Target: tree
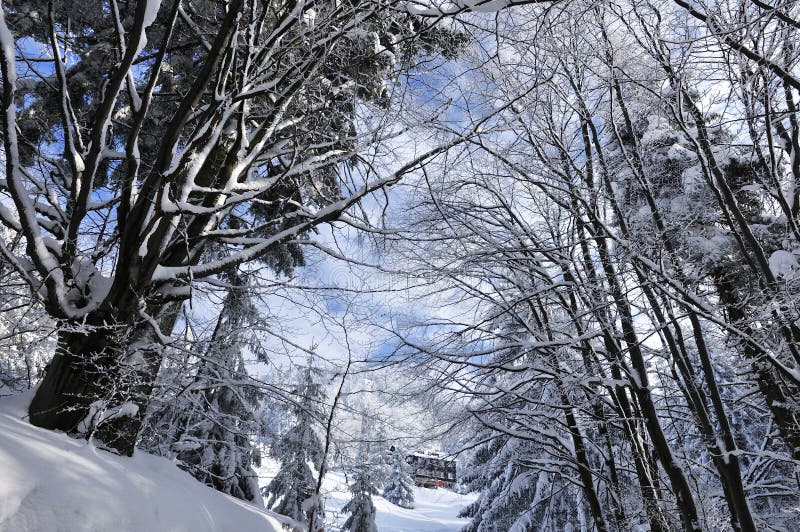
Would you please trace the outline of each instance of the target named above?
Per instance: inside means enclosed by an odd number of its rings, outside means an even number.
[[[473,429],[462,446],[477,449],[467,480],[482,494],[467,511],[473,530],[562,528],[574,524],[601,532],[645,528],[654,531],[797,529],[800,428],[800,73],[800,4],[787,0],[633,0],[550,2],[456,2],[440,7],[391,2],[287,3],[148,0],[64,9],[59,0],[6,3],[0,25],[5,181],[0,181],[2,278],[21,279],[58,328],[57,352],[30,408],[33,423],[98,438],[123,454],[131,452],[161,369],[178,405],[192,405],[191,416],[175,410],[164,417],[165,434],[210,444],[178,449],[187,464],[212,483],[246,460],[250,402],[230,380],[242,372],[241,351],[203,348],[175,363],[164,358],[185,346],[170,337],[182,306],[199,286],[229,287],[228,273],[267,265],[277,276],[303,265],[305,246],[326,247],[313,236],[320,224],[341,223],[385,237],[398,253],[399,272],[429,289],[433,317],[414,304],[400,324],[379,323],[397,335],[397,359],[416,366],[441,401],[461,410],[455,421]],[[343,379],[328,416],[299,384],[294,414],[297,425],[272,446],[283,468],[267,489],[270,505],[316,526],[321,485]],[[461,49],[465,36],[466,27],[475,40],[439,93],[421,92],[452,106],[429,122],[437,146],[385,173],[363,155],[363,147],[409,132],[383,126],[406,85],[395,73]],[[395,231],[369,225],[373,210],[361,200],[420,168]],[[348,509],[352,528],[374,529],[372,496],[379,479],[363,446]],[[244,466],[221,489],[243,492]],[[8,289],[0,303],[13,310],[26,298]],[[314,427],[328,418],[324,450]],[[2,371],[19,375],[27,365],[2,363]],[[21,339],[16,317],[3,330]],[[438,26],[444,16],[466,23]],[[515,4],[514,11],[480,14]]]
[[[321,504],[316,499],[317,478],[309,466],[310,462],[319,472],[325,452],[325,447],[319,433],[325,418],[323,409],[325,394],[320,378],[320,370],[309,361],[308,365],[302,369],[299,382],[294,391],[297,401],[293,407],[294,425],[273,444],[270,451],[272,456],[280,462],[280,468],[275,477],[262,491],[266,501],[266,506],[299,522],[309,523],[311,514],[322,514]]]
[[[553,509],[573,507],[576,499],[599,531],[648,526],[651,530],[758,529],[773,518],[765,502],[786,508],[795,482],[786,466],[794,462],[796,398],[796,236],[791,196],[797,181],[789,132],[795,129],[797,56],[788,44],[796,35],[797,6],[791,4],[647,2],[627,1],[596,4],[573,2],[559,10],[530,9],[485,26],[498,46],[478,52],[463,104],[470,114],[483,104],[501,110],[457,163],[427,171],[411,227],[429,237],[405,243],[408,272],[434,287],[435,305],[469,310],[425,321],[400,333],[405,357],[428,358],[441,392],[464,396],[466,414],[488,430],[476,433],[471,445],[507,438],[518,451],[498,454],[481,497],[470,511],[474,527],[487,526],[480,516],[521,512],[527,501],[513,500],[518,487],[565,477],[582,492],[554,488]],[[769,497],[750,471],[753,466],[771,477],[779,489]],[[728,83],[722,92],[713,91],[706,81],[719,73]],[[774,459],[775,468],[767,472],[762,461]],[[797,526],[786,513],[782,526]],[[685,23],[687,14],[705,24]],[[776,19],[762,18],[774,6]],[[534,511],[529,522],[543,526]]]
[[[354,479],[349,487],[352,497],[341,510],[350,514],[342,526],[342,530],[349,530],[353,532],[377,532],[377,526],[375,520],[375,508],[371,496],[378,494],[368,464],[363,463],[355,468]]]
[[[387,462],[390,467],[383,483],[383,498],[398,506],[409,509],[413,509],[414,505],[414,495],[413,490],[414,482],[410,475],[408,465],[405,454],[397,447],[391,446],[389,450]]]
[[[358,102],[389,103],[387,81],[402,63],[427,50],[455,51],[452,31],[431,29],[408,13],[378,2],[271,2],[240,0],[222,3],[199,0],[147,0],[91,6],[56,0],[5,3],[0,21],[2,88],[2,135],[6,175],[1,192],[13,201],[13,209],[1,209],[0,223],[22,238],[24,253],[3,242],[0,252],[42,302],[49,316],[60,324],[55,354],[30,406],[30,419],[36,426],[92,435],[120,453],[131,455],[178,311],[198,282],[217,283],[219,274],[245,262],[262,261],[283,272],[302,261],[302,248],[314,227],[340,219],[364,197],[398,180],[441,148],[381,177],[372,174],[368,166],[353,172],[358,146],[380,140],[381,132],[369,131],[362,139],[356,126]]]
[[[249,377],[243,352],[247,349],[258,353],[258,339],[253,329],[259,322],[258,312],[252,301],[247,279],[236,271],[225,275],[229,287],[210,338],[193,342],[189,352],[197,358],[196,370],[190,372],[179,366],[179,372],[167,371],[158,384],[163,390],[159,390],[151,406],[139,446],[150,452],[169,456],[200,481],[224,493],[263,505],[257,475],[253,468],[260,464],[260,453],[253,443],[262,433],[260,418],[263,393],[259,384]]]
[[[53,338],[56,333],[56,323],[51,320],[39,303],[31,294],[24,282],[10,265],[0,258],[0,284],[4,288],[0,292],[0,384],[1,394],[13,393],[32,388],[37,384],[43,373],[53,348]]]
[[[586,524],[587,520],[575,490],[565,484],[563,478],[536,467],[530,461],[530,447],[520,440],[500,437],[480,448],[475,454],[467,474],[470,479],[469,487],[480,492],[479,497],[462,511],[460,516],[470,518],[470,523],[463,528],[461,532],[492,532],[498,530],[518,531],[563,529],[578,523]],[[558,492],[559,496],[553,497],[552,492]]]

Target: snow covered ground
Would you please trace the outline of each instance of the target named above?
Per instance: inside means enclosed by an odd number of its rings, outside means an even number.
[[[138,452],[131,458],[119,457],[62,434],[33,427],[26,420],[26,408],[31,394],[0,398],[0,532],[249,532],[282,532],[281,517],[206,487],[165,459]],[[460,510],[474,499],[474,495],[459,495],[448,490],[415,488],[416,507],[412,510],[400,508],[378,496],[374,497],[379,532],[457,532],[467,521],[456,518]],[[350,496],[343,473],[331,472],[324,482],[326,505],[333,530],[347,517],[338,513]],[[262,485],[267,484],[278,465],[266,459],[261,480]]]
[[[282,532],[280,521],[270,513],[206,487],[167,460],[139,452],[131,458],[119,457],[62,434],[32,427],[24,418],[31,395],[0,398],[0,532],[241,532]]]
[[[378,496],[373,497],[377,513],[376,520],[378,532],[458,532],[469,520],[457,518],[460,510],[473,501],[478,494],[460,495],[447,489],[431,489],[414,487],[415,508],[410,510],[399,507]],[[329,524],[328,529],[338,530],[337,526],[344,522],[347,516],[338,512],[350,498],[344,474],[337,472],[329,472],[323,483],[326,513],[326,520]],[[277,464],[266,458],[259,472],[261,486],[266,485],[277,472]]]

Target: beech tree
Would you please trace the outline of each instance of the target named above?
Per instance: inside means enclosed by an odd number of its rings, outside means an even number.
[[[452,53],[459,47],[455,32],[432,29],[406,11],[376,2],[299,2],[147,0],[91,6],[50,0],[4,3],[0,28],[3,86],[2,134],[6,169],[0,222],[24,241],[23,252],[4,240],[0,248],[5,260],[27,284],[59,327],[56,352],[30,406],[30,420],[37,425],[74,433],[87,431],[119,453],[131,455],[154,381],[179,310],[198,282],[218,283],[219,274],[246,262],[263,261],[281,273],[302,262],[302,248],[315,226],[348,217],[346,213],[365,196],[393,183],[444,147],[378,176],[366,165],[356,170],[359,150],[381,138],[379,130],[360,131],[356,123],[360,103],[385,106],[390,97],[388,81],[418,53]]]
[[[344,224],[395,245],[398,272],[430,289],[432,315],[394,326],[401,363],[417,363],[420,379],[461,415],[441,425],[471,428],[465,447],[472,455],[465,481],[481,494],[465,511],[471,530],[565,528],[668,531],[795,529],[800,479],[800,77],[800,5],[790,0],[667,0],[446,2],[264,2],[260,0],[145,0],[87,6],[56,0],[5,3],[0,20],[4,180],[0,180],[1,267],[2,343],[15,353],[0,357],[2,382],[17,387],[34,384],[41,361],[21,358],[30,336],[53,327],[56,350],[29,409],[32,423],[98,439],[121,454],[132,454],[145,413],[152,414],[143,445],[163,446],[201,480],[253,501],[251,475],[249,382],[232,382],[246,373],[241,350],[229,344],[252,311],[235,300],[240,275],[264,266],[280,277],[303,265],[307,245],[349,261],[314,239],[321,224]],[[283,468],[266,489],[269,505],[316,528],[336,409],[345,377],[328,415],[316,410],[311,374],[298,390],[297,425],[271,449]],[[190,370],[163,364],[165,356],[180,348],[171,334],[184,304],[206,285],[227,293],[212,344],[192,355],[201,361]],[[426,115],[426,149],[414,157],[393,145],[396,167],[385,168],[377,146],[413,135],[402,73],[425,68],[432,58],[454,59],[456,76],[420,90],[443,111]],[[374,529],[373,474],[356,467],[348,528]],[[375,227],[369,197],[387,212],[383,194],[402,179],[409,183],[397,228]],[[159,373],[182,390],[173,396],[194,411],[161,410],[150,402]],[[401,499],[408,490],[401,479],[386,493]],[[327,426],[324,444],[314,427]]]
[[[546,527],[552,523],[534,509],[582,506],[575,518],[601,531],[648,525],[651,530],[758,529],[767,526],[797,526],[784,509],[782,525],[771,521],[776,507],[788,508],[795,496],[796,367],[795,352],[796,245],[791,196],[796,184],[791,131],[796,131],[796,52],[788,43],[797,33],[796,5],[787,2],[625,2],[599,4],[572,2],[559,8],[520,10],[485,27],[498,44],[475,52],[470,88],[492,87],[462,102],[470,110],[489,105],[502,111],[447,168],[427,168],[412,230],[428,237],[404,244],[414,273],[436,287],[437,307],[464,308],[400,334],[409,356],[429,355],[443,394],[458,390],[470,399],[467,415],[486,428],[472,443],[509,441],[515,451],[488,457],[480,450],[477,464],[488,472],[482,498],[467,512],[478,531],[505,505],[528,516],[525,526]],[[536,493],[540,481],[554,494],[536,501],[515,499],[513,495]],[[773,492],[753,475],[754,468],[772,478]],[[582,491],[562,490],[557,479],[566,477]]]

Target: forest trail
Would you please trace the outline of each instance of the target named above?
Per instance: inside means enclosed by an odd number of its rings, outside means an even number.
[[[476,494],[461,495],[447,489],[433,489],[414,487],[415,505],[414,509],[405,509],[391,503],[378,495],[372,497],[376,510],[376,524],[379,532],[457,532],[469,523],[468,519],[458,518],[459,511],[475,500]],[[351,497],[347,487],[347,482],[344,473],[335,471],[328,473],[323,483],[325,495],[326,521],[335,521],[340,525],[347,516],[339,511]],[[267,484],[277,470],[277,464],[268,458],[263,460],[259,473],[261,485]]]

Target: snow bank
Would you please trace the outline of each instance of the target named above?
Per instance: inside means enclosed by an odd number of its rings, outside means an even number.
[[[0,532],[140,532],[144,531],[163,532],[241,531],[276,532],[283,530],[279,517],[245,502],[227,496],[205,486],[167,460],[140,452],[129,458],[120,457],[97,449],[83,441],[72,439],[63,434],[32,427],[25,419],[27,406],[32,396],[26,395],[0,398]]]

